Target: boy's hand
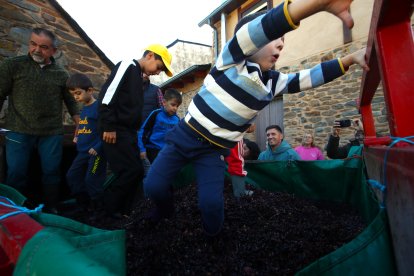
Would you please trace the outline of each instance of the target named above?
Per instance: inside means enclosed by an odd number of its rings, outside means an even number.
[[[362,130],[362,131],[364,130],[362,121],[359,119],[354,119],[353,121],[353,125],[356,131],[357,130]]]
[[[366,62],[366,48],[363,48],[353,53],[349,54],[342,58],[341,59],[343,65],[346,71],[347,69],[348,71],[349,66],[356,64],[360,65],[363,70],[368,71],[369,71],[369,68]]]
[[[114,143],[112,144],[116,143],[116,131],[112,131],[114,132],[103,132],[103,141],[107,143]]]
[[[91,148],[91,150],[90,148],[88,152],[90,155],[97,156],[98,155],[97,151],[95,149]]]
[[[253,122],[246,131],[246,133],[251,133],[255,131],[256,130],[256,126]]]
[[[366,62],[366,48],[363,48],[351,54],[351,55],[353,59],[353,64],[357,64],[361,66],[365,71],[369,71],[369,68]]]
[[[319,12],[324,11],[328,12],[336,16],[342,20],[347,27],[352,28],[354,24],[353,19],[349,11],[352,0],[296,0],[288,5],[288,11],[291,18],[294,23],[298,24],[301,20]]]
[[[141,160],[147,159],[147,157],[146,152],[140,152],[140,156]]]
[[[326,6],[322,9],[325,11],[331,13],[341,19],[345,24],[348,28],[352,28],[354,24],[354,23],[353,19],[349,11],[350,7],[351,4],[353,0],[326,0],[322,1]]]
[[[340,124],[338,121],[335,121],[333,127],[332,131],[332,135],[335,137],[339,137],[341,131]]]
[[[77,136],[74,136],[73,140],[73,144],[74,142],[76,145],[78,138]]]

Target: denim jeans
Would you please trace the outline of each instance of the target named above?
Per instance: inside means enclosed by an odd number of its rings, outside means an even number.
[[[155,203],[158,208],[162,208],[162,206],[169,206],[168,202],[172,201],[172,182],[179,171],[187,164],[191,162],[196,172],[198,192],[198,202],[202,217],[203,227],[208,235],[215,235],[221,230],[224,220],[224,200],[223,196],[224,180],[226,165],[223,157],[229,154],[229,150],[216,147],[201,137],[187,126],[185,122],[181,122],[173,128],[166,139],[166,144],[160,152],[152,165],[144,182],[144,191]],[[168,210],[159,210],[163,213],[168,213]]]
[[[15,188],[20,191],[26,189],[29,164],[31,154],[35,148],[38,152],[40,159],[42,171],[42,182],[44,186],[59,186],[61,181],[60,169],[63,149],[62,147],[63,135],[36,136],[9,131],[6,135],[6,149],[7,175],[6,184]]]

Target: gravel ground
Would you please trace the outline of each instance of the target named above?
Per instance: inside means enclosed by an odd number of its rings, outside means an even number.
[[[149,221],[142,220],[142,216],[153,207],[149,200],[139,200],[130,216],[119,220],[105,219],[91,219],[87,213],[78,212],[70,217],[84,223],[103,229],[125,229],[127,238],[127,275],[292,275],[316,260],[355,238],[366,226],[357,212],[348,205],[302,199],[290,194],[255,190],[253,196],[243,198],[238,203],[232,196],[231,185],[227,183],[225,190],[225,221],[222,233],[216,239],[207,239],[203,234],[201,227],[201,217],[197,207],[196,185],[190,185],[175,192],[176,213],[173,218],[164,220],[155,225]]]

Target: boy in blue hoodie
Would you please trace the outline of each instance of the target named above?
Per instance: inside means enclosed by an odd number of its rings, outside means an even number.
[[[151,112],[142,125],[138,133],[138,144],[140,151],[140,156],[142,160],[148,159],[152,163],[165,144],[165,139],[167,132],[173,128],[179,121],[179,118],[176,113],[182,102],[182,95],[176,89],[167,89],[164,95],[163,103],[163,107],[155,110]]]
[[[207,236],[216,236],[221,231],[224,220],[224,210],[223,187],[226,168],[224,158],[235,145],[241,140],[260,110],[270,103],[274,97],[286,93],[294,93],[322,85],[343,75],[351,64],[358,64],[366,70],[365,50],[361,50],[341,58],[322,63],[310,69],[294,74],[284,74],[273,69],[283,47],[282,35],[298,27],[301,20],[321,11],[326,11],[340,17],[348,27],[353,27],[353,21],[349,11],[351,0],[297,0],[293,2],[287,1],[262,15],[247,16],[240,21],[240,27],[234,37],[227,42],[217,59],[216,63],[204,81],[204,85],[194,97],[183,120],[168,135],[166,144],[152,165],[144,184],[145,192],[157,206],[148,216],[154,221],[172,216],[174,211],[173,198],[171,185],[175,176],[187,163],[192,163],[197,176],[198,202],[202,218],[202,226]]]
[[[106,177],[106,161],[102,154],[102,141],[97,130],[98,106],[98,102],[93,96],[94,89],[92,83],[88,77],[84,74],[76,73],[71,76],[67,81],[67,87],[69,91],[73,96],[77,102],[82,103],[83,107],[80,116],[79,126],[76,131],[74,141],[77,147],[77,155],[68,171],[66,176],[67,182],[72,193],[81,207],[86,207],[91,199],[91,207],[94,209],[101,205],[103,189],[103,185]]]

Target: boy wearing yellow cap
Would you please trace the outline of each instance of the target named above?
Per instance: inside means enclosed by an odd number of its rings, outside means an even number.
[[[141,123],[141,118],[143,103],[143,74],[149,75],[157,75],[163,70],[168,76],[172,76],[171,63],[172,57],[167,48],[159,44],[154,44],[147,47],[142,57],[138,60],[121,61],[114,68],[101,90],[99,97],[99,116],[98,114],[99,129],[103,142],[103,149],[110,167],[116,178],[107,189],[104,194],[105,209],[109,215],[115,218],[120,218],[122,214],[128,214],[137,191],[138,184],[142,179],[144,171],[140,160],[136,134]]]

